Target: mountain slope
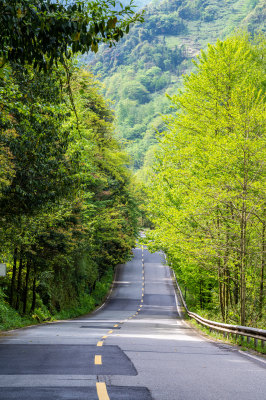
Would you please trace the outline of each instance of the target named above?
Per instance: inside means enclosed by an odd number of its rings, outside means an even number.
[[[247,29],[252,32],[265,29],[264,25],[266,10],[265,2],[261,0],[166,0],[160,3],[151,3],[146,8],[145,23],[135,25],[127,36],[114,48],[102,47],[96,57],[89,62],[94,73],[100,74],[105,86],[105,95],[113,101],[117,117],[118,134],[132,156],[134,169],[142,168],[144,162],[148,163],[152,153],[152,147],[156,146],[155,129],[162,130],[163,126],[160,115],[171,111],[170,104],[164,93],[174,94],[182,84],[182,74],[187,73],[191,70],[193,65],[191,60],[197,56],[201,48],[206,48],[208,43],[214,43],[218,38],[222,39],[236,29],[241,28]]]

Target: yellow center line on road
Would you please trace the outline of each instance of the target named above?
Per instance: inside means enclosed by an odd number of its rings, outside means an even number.
[[[102,356],[100,355],[95,355],[95,357],[94,361],[95,365],[102,365]]]
[[[101,338],[104,339],[105,339],[109,336],[106,335]]]
[[[140,305],[140,308],[144,306],[142,305]]]
[[[143,302],[143,299],[141,299],[141,302]]]
[[[97,393],[99,400],[110,400],[110,398],[109,398],[105,382],[97,382],[96,385]]]
[[[108,334],[112,334],[113,332],[111,329],[108,333]]]
[[[115,323],[114,327],[118,327],[120,325],[116,324]]]
[[[103,345],[103,341],[98,341],[97,346],[98,347],[102,347]]]

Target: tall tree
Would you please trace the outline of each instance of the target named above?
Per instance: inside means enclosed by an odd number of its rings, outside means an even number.
[[[260,48],[266,39],[261,38],[260,45],[251,43],[247,35],[239,34],[208,48],[208,53],[202,52],[196,63],[197,72],[185,78],[184,92],[172,98],[173,103],[179,110],[176,115],[167,119],[169,130],[161,139],[162,143],[152,188],[156,195],[152,195],[151,212],[157,226],[156,233],[179,264],[180,268],[185,271],[188,265],[200,266],[202,274],[206,278],[205,291],[212,289],[213,280],[216,276],[216,287],[219,294],[220,310],[224,320],[228,320],[229,312],[243,324],[258,319],[258,297],[261,279],[261,254],[262,249],[261,236],[265,215],[263,211],[265,206],[265,96],[263,91],[264,69]]]

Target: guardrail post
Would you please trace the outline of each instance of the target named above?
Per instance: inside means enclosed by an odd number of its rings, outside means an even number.
[[[263,350],[264,346],[264,340],[261,340],[261,347]]]
[[[254,338],[254,344],[255,348],[257,348],[258,342],[256,338]]]
[[[248,345],[250,342],[250,338],[251,337],[247,336],[247,341]]]

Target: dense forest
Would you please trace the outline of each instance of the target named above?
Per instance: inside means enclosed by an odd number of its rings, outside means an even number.
[[[243,33],[209,46],[206,52],[202,52],[195,63],[196,71],[185,77],[183,91],[171,97],[171,101],[177,112],[164,118],[168,129],[159,136],[160,145],[149,181],[147,207],[155,228],[147,238],[152,241],[151,248],[163,248],[176,273],[191,308],[216,320],[246,325],[265,327],[265,253],[266,249],[265,190],[265,120],[265,35],[260,34],[252,39]]]
[[[0,0],[0,22],[2,29],[0,36],[0,263],[7,264],[7,275],[0,278],[0,330],[54,318],[71,317],[91,310],[102,301],[111,283],[115,266],[129,259],[141,224],[151,228],[147,236],[147,244],[151,250],[163,249],[175,271],[190,308],[213,319],[265,328],[265,35],[262,31],[266,4],[260,0],[166,0],[149,4],[145,9],[145,22],[142,13],[133,14],[132,5],[115,5],[112,1],[99,3],[25,0],[18,1]],[[141,0],[137,4],[140,8],[146,2]],[[244,28],[231,35],[234,28]]]
[[[114,137],[114,116],[109,103],[100,95],[100,86],[92,74],[78,67],[73,55],[85,49],[95,51],[95,46],[102,40],[116,41],[136,18],[127,11],[129,19],[120,20],[123,14],[106,9],[98,11],[102,19],[100,34],[94,17],[92,25],[85,25],[81,17],[87,22],[91,15],[80,5],[64,6],[60,3],[49,2],[11,2],[3,0],[0,4],[3,30],[1,34],[0,105],[1,114],[0,163],[0,229],[1,263],[7,264],[7,276],[0,278],[0,329],[48,319],[53,315],[66,317],[88,312],[101,302],[111,283],[115,266],[129,258],[137,233],[139,195],[127,166],[128,158]],[[81,35],[92,38],[85,46]],[[31,41],[32,34],[40,36],[37,41]],[[79,16],[80,28],[76,20],[76,12]],[[51,44],[58,42],[58,47],[54,48]],[[50,28],[57,25],[56,30]]]
[[[94,73],[98,74],[105,86],[104,94],[113,101],[117,120],[117,131],[120,138],[132,158],[133,169],[137,171],[142,168],[138,173],[142,180],[146,177],[145,169],[152,163],[154,151],[157,147],[156,131],[161,131],[165,128],[160,114],[171,113],[171,105],[164,93],[172,95],[182,86],[182,74],[189,73],[193,68],[192,58],[196,57],[202,49],[206,49],[208,43],[214,44],[218,38],[223,39],[235,29],[242,28],[252,32],[265,28],[265,16],[266,8],[264,0],[166,0],[149,3],[145,9],[145,23],[134,25],[129,34],[119,42],[115,48],[101,47],[95,57],[84,57],[83,62],[90,65]]]

